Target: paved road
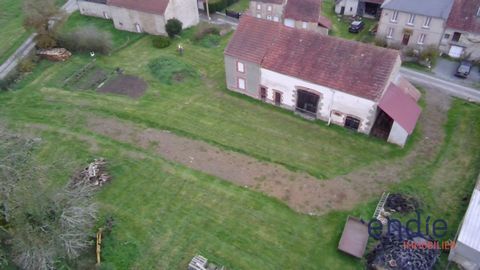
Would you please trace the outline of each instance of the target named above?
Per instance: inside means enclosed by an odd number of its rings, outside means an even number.
[[[432,86],[439,90],[444,92],[452,96],[476,102],[480,102],[480,90],[473,89],[456,83],[440,79],[430,75],[415,71],[405,68],[401,68],[401,73],[408,79],[412,82],[419,85],[424,86]]]
[[[463,85],[468,87],[472,87],[480,85],[480,73],[478,67],[473,67],[471,72],[466,79],[459,78],[454,76],[459,64],[459,61],[453,61],[441,58],[439,58],[435,66],[432,70],[435,77]]]
[[[0,79],[4,78],[13,70],[14,70],[17,65],[22,59],[30,54],[34,50],[35,46],[34,39],[36,35],[35,33],[28,37],[28,38],[15,52],[15,53],[10,56],[0,67]],[[68,14],[70,14],[79,9],[76,0],[70,0],[61,8]]]

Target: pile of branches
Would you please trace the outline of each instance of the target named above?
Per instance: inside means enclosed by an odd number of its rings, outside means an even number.
[[[41,49],[37,51],[37,55],[38,55],[48,60],[53,61],[65,61],[71,57],[72,56],[71,52],[70,52],[64,48],[54,48],[52,49]]]
[[[419,203],[418,202],[415,198],[408,196],[400,194],[390,194],[387,199],[387,200],[385,204],[385,210],[389,212],[409,213],[412,212],[416,211],[419,207]]]
[[[94,186],[101,186],[110,181],[111,178],[107,171],[107,162],[102,158],[96,159],[92,162],[85,168],[79,172],[79,173],[72,177],[72,184],[74,185],[80,183],[88,183]]]
[[[412,238],[409,238],[407,232],[407,228],[404,227],[393,222],[391,232],[381,237],[380,242],[371,253],[367,254],[367,269],[376,269],[393,270],[397,269],[412,270],[431,270],[440,256],[440,251],[437,249],[421,249],[405,248],[404,243],[406,241],[411,241],[417,243],[422,243],[426,241],[434,241],[430,237],[420,236]]]

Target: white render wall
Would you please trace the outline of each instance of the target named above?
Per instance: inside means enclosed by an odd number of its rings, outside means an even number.
[[[355,16],[357,13],[358,8],[359,0],[342,0],[338,2],[335,7],[335,12],[338,14],[342,13],[341,12],[341,8],[345,6],[345,10],[343,15],[351,16]]]
[[[375,102],[326,87],[322,86],[299,79],[261,68],[261,78],[260,85],[267,88],[267,98],[269,102],[274,103],[274,92],[278,92],[282,93],[282,106],[292,110],[296,109],[296,101],[297,89],[304,89],[320,95],[320,99],[318,107],[317,118],[339,125],[343,126],[346,117],[349,116],[355,117],[361,120],[360,126],[358,132],[369,134],[374,122],[376,115],[377,107]]]
[[[405,144],[407,140],[409,135],[407,131],[403,128],[396,122],[393,123],[388,139],[386,140],[391,143],[396,144],[403,147]]]
[[[199,24],[199,14],[197,6],[197,0],[170,0],[170,1],[165,11],[165,22],[172,18],[175,18],[179,20],[183,23],[183,28],[187,28]]]
[[[165,22],[164,17],[160,15],[152,14],[124,8],[111,6],[110,7],[115,28],[132,32],[138,32],[136,27],[137,23],[141,28],[141,32],[145,32],[154,35],[166,35],[165,26]]]
[[[97,17],[107,19],[111,18],[111,14],[109,6],[102,4],[92,2],[84,1],[77,1],[78,7],[79,5],[79,10],[82,15]],[[107,18],[105,17],[105,13],[109,17]]]

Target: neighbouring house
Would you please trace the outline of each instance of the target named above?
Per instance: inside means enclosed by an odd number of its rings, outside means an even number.
[[[133,32],[144,33],[155,35],[166,35],[165,25],[169,19],[174,18],[180,20],[185,28],[198,24],[199,18],[197,4],[197,0],[144,0],[140,1],[134,0],[78,0],[77,2],[79,7],[80,13],[84,15],[98,17],[106,19],[111,19],[117,29]]]
[[[249,14],[254,17],[269,20],[276,22],[283,22],[286,26],[305,29],[327,34],[332,25],[329,19],[321,15],[322,11],[322,0],[257,0],[255,1],[250,1]]]
[[[392,143],[403,146],[415,127],[421,111],[417,103],[421,93],[399,74],[401,62],[399,52],[394,50],[328,36],[312,31],[287,27],[281,24],[244,15],[240,20],[239,25],[227,47],[224,55],[227,87],[231,90],[244,94],[271,104],[291,110],[307,118],[321,120],[346,127],[356,131],[385,139]]]
[[[480,270],[480,197],[480,176],[476,186],[473,192],[468,208],[460,227],[454,248],[450,251],[449,260],[454,262],[461,266],[461,269],[472,270]]]
[[[476,60],[480,58],[480,0],[454,0],[454,3],[448,19],[446,29],[441,43],[440,50],[452,57],[457,58],[464,57]]]
[[[335,5],[335,11],[337,14],[351,16],[358,16],[374,18],[379,18],[381,13],[381,6],[385,0],[336,0]]]
[[[408,47],[418,50],[421,50],[428,46],[434,46],[438,48],[444,32],[449,14],[453,4],[453,0],[386,0],[382,6],[382,12],[377,33],[377,38],[386,40],[389,46]]]
[[[280,22],[283,18],[284,7],[286,3],[286,0],[251,0],[249,6],[249,14],[258,18],[262,19],[271,20],[276,22]]]
[[[284,17],[284,24],[285,26],[298,28],[315,31],[328,35],[329,28],[331,30],[332,24],[329,19],[321,15],[322,11],[322,0],[288,0],[285,8]]]

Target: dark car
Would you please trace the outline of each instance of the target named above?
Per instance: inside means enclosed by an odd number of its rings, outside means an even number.
[[[358,33],[364,28],[365,24],[363,21],[353,21],[350,25],[349,29],[347,30],[351,33]]]
[[[470,73],[473,66],[473,63],[469,61],[462,61],[458,67],[456,72],[455,75],[456,76],[462,78],[467,78]]]

